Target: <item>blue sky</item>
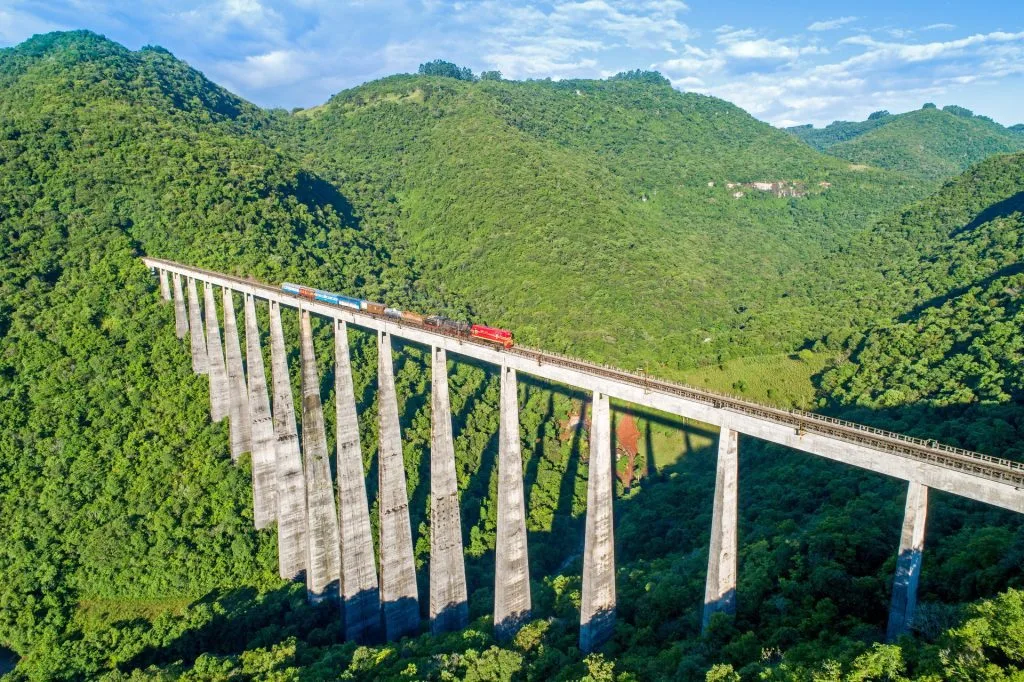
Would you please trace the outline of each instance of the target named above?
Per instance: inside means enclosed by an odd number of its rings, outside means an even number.
[[[419,63],[441,57],[475,70],[498,69],[508,78],[604,77],[626,69],[658,69],[678,88],[720,96],[775,125],[863,118],[874,110],[906,111],[927,102],[962,105],[1007,124],[1024,122],[1024,1],[866,0],[841,4],[807,0],[724,2],[665,0],[557,0],[553,2],[520,2],[421,0],[367,0],[339,2],[324,0],[192,0],[156,2],[149,0],[0,0],[0,46],[13,45],[37,32],[88,27],[134,49],[146,44],[160,44],[233,91],[263,106],[312,106],[343,89],[392,73],[415,71]]]

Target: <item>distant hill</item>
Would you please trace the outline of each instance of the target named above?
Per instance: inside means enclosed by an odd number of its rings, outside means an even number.
[[[1024,124],[1007,128],[984,116],[975,115],[968,109],[951,105],[939,110],[933,105],[925,105],[922,109],[897,115],[882,111],[876,112],[863,122],[837,121],[821,129],[806,125],[785,129],[819,151],[856,163],[903,171],[925,179],[938,180],[953,176],[975,163],[995,154],[1013,152],[1024,148]]]

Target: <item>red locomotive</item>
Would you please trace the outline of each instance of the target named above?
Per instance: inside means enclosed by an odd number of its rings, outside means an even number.
[[[483,325],[475,324],[470,327],[470,335],[475,338],[495,342],[507,349],[511,348],[514,344],[512,333],[507,330],[485,326]]]

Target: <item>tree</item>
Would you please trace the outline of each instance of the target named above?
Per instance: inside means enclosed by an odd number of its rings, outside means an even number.
[[[424,63],[419,66],[418,73],[422,75],[437,76],[448,77],[466,81],[472,81],[476,80],[472,70],[467,67],[460,67],[454,63],[439,59]]]

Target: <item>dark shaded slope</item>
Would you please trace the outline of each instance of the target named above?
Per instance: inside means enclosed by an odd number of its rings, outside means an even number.
[[[1024,352],[1024,312],[1020,309],[1024,283],[1024,153],[993,158],[946,185],[940,192],[881,225],[872,238],[887,245],[888,258],[878,264],[891,295],[907,302],[907,311],[891,324],[871,330],[857,344],[849,361],[824,374],[823,389],[836,405],[867,408],[905,408],[903,428],[915,428],[969,447],[1001,456],[1019,456],[1024,417],[1019,405],[1024,397],[1024,376],[1020,370]],[[945,417],[934,418],[940,409]]]

